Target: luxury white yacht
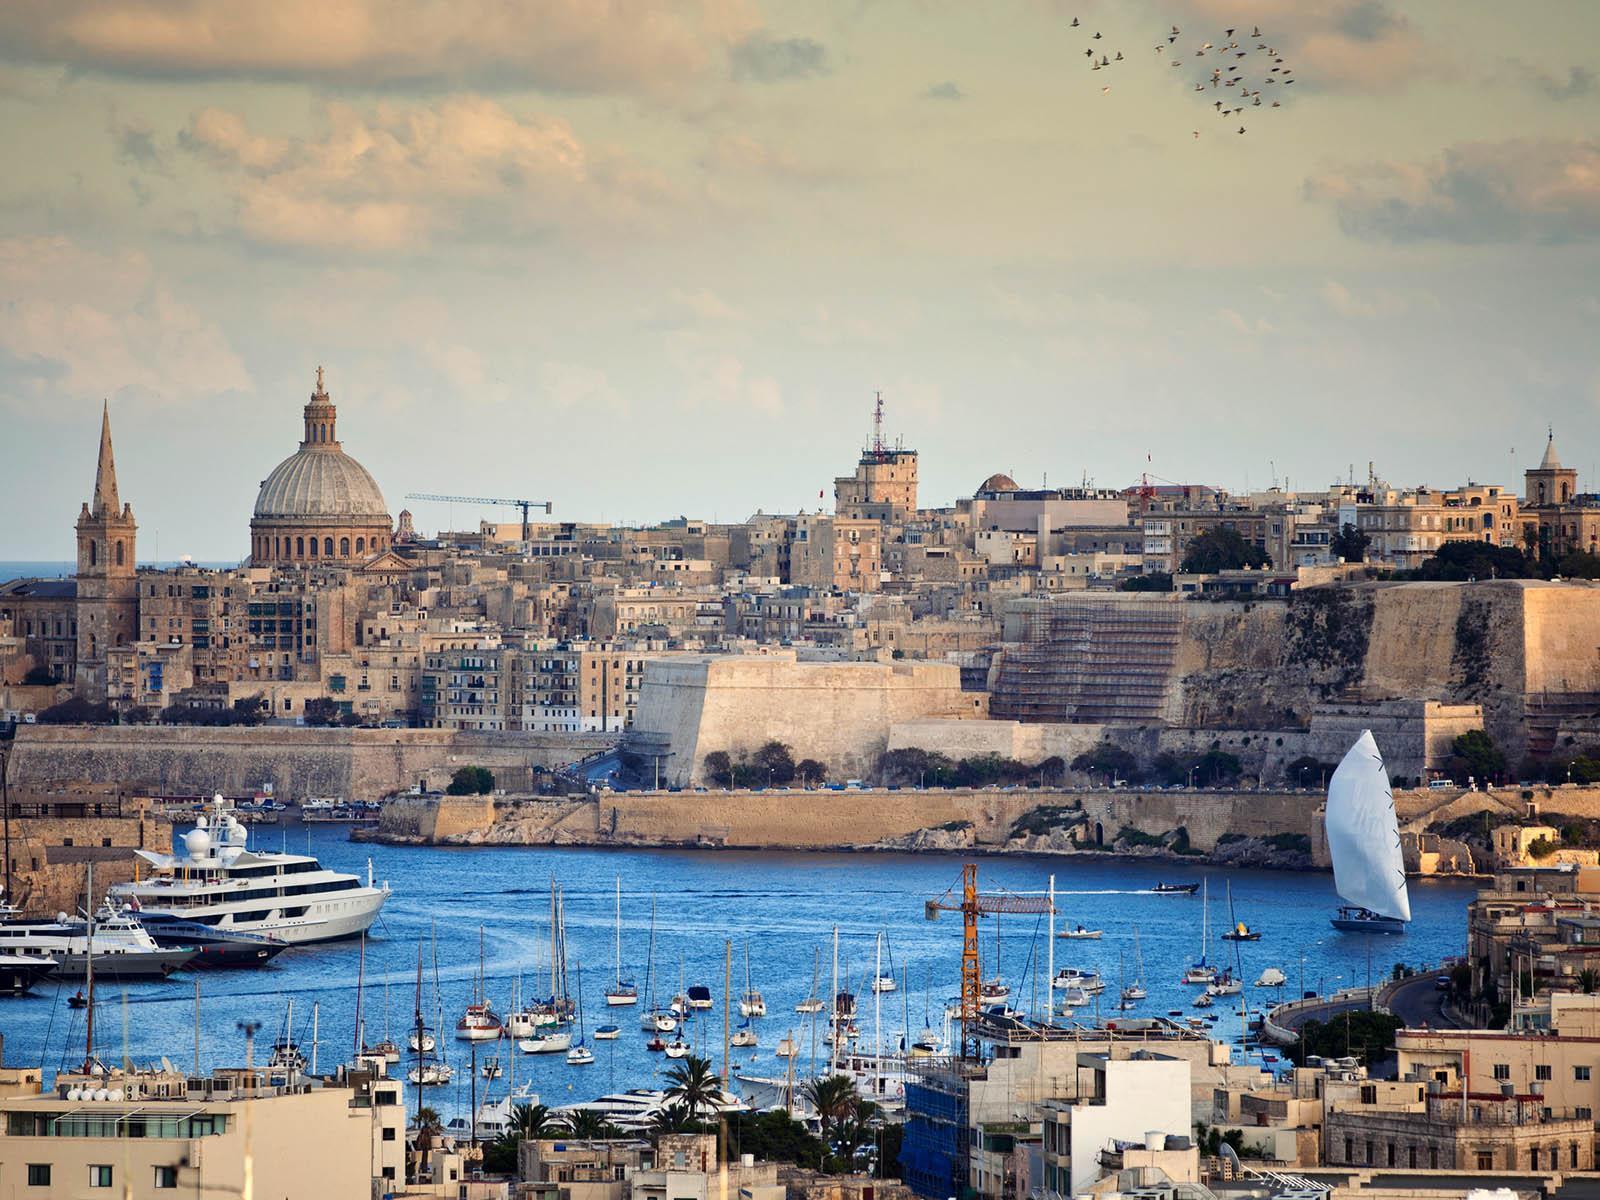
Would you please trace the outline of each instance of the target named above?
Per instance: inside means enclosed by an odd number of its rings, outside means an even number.
[[[268,934],[296,945],[358,936],[372,924],[391,891],[387,883],[373,884],[370,861],[365,885],[357,876],[327,870],[312,856],[248,850],[246,828],[230,810],[230,803],[218,794],[183,840],[185,855],[138,850],[136,855],[153,869],[152,876],[112,886],[110,896],[143,912],[157,912],[221,929]]]
[[[0,897],[0,954],[7,962],[30,963],[48,967],[57,977],[77,979],[86,976],[91,942],[88,922],[71,920],[64,912],[53,918],[26,918]],[[163,948],[127,913],[115,911],[107,904],[96,914],[92,940],[93,967],[102,979],[162,978],[186,965],[198,953],[193,947]]]

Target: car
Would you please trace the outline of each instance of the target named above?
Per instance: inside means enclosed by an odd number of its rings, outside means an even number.
[[[1452,986],[1452,982],[1448,976],[1440,976],[1435,979],[1434,986],[1436,990],[1449,990]]]

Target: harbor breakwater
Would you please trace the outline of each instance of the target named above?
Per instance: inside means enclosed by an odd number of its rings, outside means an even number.
[[[24,726],[19,727],[7,769],[11,788],[73,780],[109,781],[133,795],[253,794],[267,788],[286,800],[329,795],[369,801],[419,785],[426,789],[442,789],[456,769],[466,765],[489,767],[502,789],[530,791],[536,768],[547,769],[570,763],[616,740],[594,734],[477,732],[415,729],[315,728],[279,726]]]

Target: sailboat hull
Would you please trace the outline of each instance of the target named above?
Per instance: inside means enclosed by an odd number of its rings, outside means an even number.
[[[1400,919],[1363,911],[1341,909],[1331,920],[1333,928],[1346,932],[1390,934],[1404,934],[1406,923]]]

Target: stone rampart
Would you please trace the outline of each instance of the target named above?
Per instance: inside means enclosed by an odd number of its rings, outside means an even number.
[[[276,726],[234,727],[138,726],[21,726],[18,731],[7,774],[13,787],[70,779],[113,782],[128,791],[157,795],[228,793],[249,794],[272,784],[274,793],[285,800],[328,795],[368,801],[417,786],[439,791],[460,766],[484,766],[494,772],[498,788],[529,790],[535,767],[549,768],[568,763],[615,741],[598,735],[551,733],[495,733],[439,730],[329,729]]]

